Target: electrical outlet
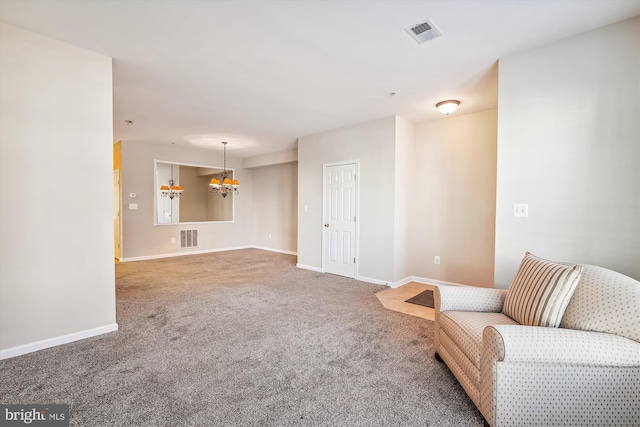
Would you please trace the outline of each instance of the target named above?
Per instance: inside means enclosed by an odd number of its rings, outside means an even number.
[[[513,207],[513,216],[516,217],[528,217],[528,204],[514,204]]]
[[[440,256],[434,256],[434,264],[440,264]]]
[[[268,235],[269,240],[270,239],[272,238],[272,234],[270,232]]]
[[[176,238],[174,237],[171,238],[171,243],[174,244],[176,243]]]

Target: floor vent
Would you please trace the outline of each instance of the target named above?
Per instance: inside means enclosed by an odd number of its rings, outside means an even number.
[[[198,230],[181,230],[180,239],[180,248],[198,247]]]
[[[421,44],[429,40],[442,36],[442,34],[429,19],[413,26],[404,29],[420,44]]]

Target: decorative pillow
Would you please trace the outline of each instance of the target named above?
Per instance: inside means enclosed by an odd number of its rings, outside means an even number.
[[[521,263],[517,273],[506,297],[502,312],[522,325],[558,327],[566,308],[579,280],[582,270],[582,266],[561,264],[537,257],[527,252]]]

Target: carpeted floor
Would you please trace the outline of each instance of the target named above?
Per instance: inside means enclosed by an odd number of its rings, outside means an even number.
[[[482,417],[443,363],[434,362],[432,342],[433,322],[384,309],[374,294],[385,287],[296,268],[293,256],[250,249],[246,250],[117,264],[117,332],[14,358],[0,361],[0,403],[62,403],[71,405],[71,426],[235,426],[302,425],[317,426],[482,426]]]

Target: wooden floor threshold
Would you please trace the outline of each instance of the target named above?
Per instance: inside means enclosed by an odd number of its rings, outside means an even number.
[[[433,308],[426,307],[419,305],[405,302],[405,301],[426,290],[433,290],[435,286],[415,282],[411,282],[400,287],[387,289],[377,293],[376,295],[378,299],[385,308],[412,316],[434,321],[435,311]]]

